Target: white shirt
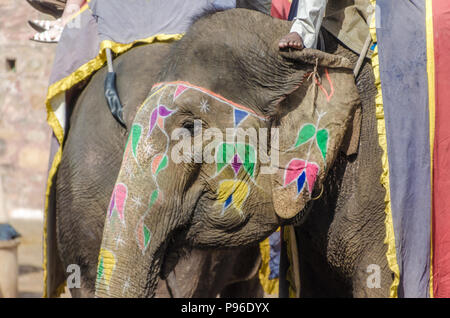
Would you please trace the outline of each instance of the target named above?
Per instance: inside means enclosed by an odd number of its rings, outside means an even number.
[[[291,28],[291,32],[296,32],[300,35],[303,40],[303,43],[306,48],[317,48],[317,40],[319,32],[325,12],[327,4],[327,0],[299,0],[297,14],[295,18],[294,17],[294,22]]]

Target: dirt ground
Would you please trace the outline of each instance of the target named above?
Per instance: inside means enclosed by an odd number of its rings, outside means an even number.
[[[19,298],[38,298],[43,296],[43,278],[42,259],[43,255],[42,250],[42,240],[43,222],[36,220],[11,220],[11,224],[22,236],[18,251],[19,267]],[[66,288],[66,292],[60,297],[72,297]]]

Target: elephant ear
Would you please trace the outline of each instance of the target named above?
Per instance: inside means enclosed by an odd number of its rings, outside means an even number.
[[[298,63],[297,67],[302,68],[302,64],[311,69],[311,63],[315,66],[315,70],[308,75],[297,93],[304,96],[300,99],[291,98],[286,100],[296,100],[296,105],[287,105],[288,110],[281,116],[279,127],[279,168],[272,178],[274,207],[279,217],[287,219],[293,217],[302,210],[315,193],[320,192],[324,180],[329,169],[335,161],[348,126],[359,103],[359,96],[355,83],[350,62],[342,57],[314,50],[305,49],[301,51],[281,53],[284,58]]]

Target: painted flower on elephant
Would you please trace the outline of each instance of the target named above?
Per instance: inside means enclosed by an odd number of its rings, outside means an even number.
[[[118,183],[115,187],[112,194],[108,211],[108,216],[110,220],[115,215],[124,223],[125,216],[124,214],[125,206],[128,195],[128,190],[126,185],[122,183]]]
[[[150,244],[151,234],[150,229],[145,225],[144,221],[144,217],[142,217],[139,221],[136,228],[136,239],[139,247],[143,254],[149,245]]]
[[[138,124],[133,124],[127,142],[125,149],[123,160],[125,163],[127,159],[130,152],[131,151],[133,155],[133,156],[137,161],[137,147],[141,137],[142,133],[142,126]]]
[[[155,176],[157,176],[159,172],[163,170],[167,167],[168,163],[168,159],[167,155],[158,155],[153,158],[151,166],[152,174]]]
[[[224,169],[229,166],[233,169],[235,176],[237,176],[241,168],[253,178],[254,176],[256,160],[256,152],[253,146],[248,144],[240,143],[221,143],[216,149],[216,172],[219,173]]]
[[[156,125],[157,126],[163,131],[164,131],[164,119],[168,117],[175,112],[172,110],[162,105],[158,105],[152,112],[150,116],[149,129],[147,136],[148,138],[152,132]]]
[[[307,189],[310,195],[312,193],[317,176],[319,171],[319,167],[316,163],[308,162],[304,160],[300,159],[292,159],[287,166],[285,173],[284,182],[284,187],[286,187],[295,181],[297,186],[297,194],[301,193],[307,184]]]
[[[328,147],[328,143],[329,135],[328,130],[324,129],[318,129],[316,125],[310,123],[303,125],[299,131],[297,139],[295,144],[293,148],[297,148],[307,143],[312,141],[316,141],[316,144],[322,155],[323,160],[326,162],[326,158]]]
[[[220,183],[218,190],[217,199],[219,203],[223,205],[222,216],[230,206],[234,206],[239,213],[243,215],[242,207],[249,194],[250,190],[249,186],[246,182],[239,180],[225,180]]]
[[[145,219],[148,214],[155,203],[158,199],[159,195],[159,190],[154,190],[151,194],[150,196],[149,205],[147,210],[144,214],[139,220],[136,227],[135,233],[138,246],[142,253],[145,254],[145,252],[150,244],[151,238],[151,231],[145,224]]]
[[[310,160],[315,144],[326,167],[326,162],[328,149],[329,133],[327,129],[319,129],[320,120],[326,115],[326,111],[321,113],[316,110],[317,118],[316,124],[308,123],[302,125],[298,133],[294,146],[288,150],[293,150],[306,145],[308,150],[305,155],[306,159],[292,158],[285,168],[283,187],[285,188],[296,181],[296,187],[297,197],[302,193],[304,189],[307,189],[309,195],[311,196],[320,168],[319,164],[310,161]]]
[[[116,258],[114,254],[109,250],[107,249],[101,248],[99,255],[98,265],[97,270],[97,278],[96,280],[97,284],[103,282],[108,289],[109,285],[109,284],[116,265]]]
[[[182,84],[178,84],[180,85],[177,85],[173,95],[173,101],[174,101],[183,93],[190,87],[187,86]]]

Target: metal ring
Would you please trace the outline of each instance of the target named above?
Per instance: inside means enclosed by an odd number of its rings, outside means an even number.
[[[320,199],[323,193],[323,189],[324,191],[323,183],[321,186],[321,191],[319,195],[320,196],[318,196],[315,198],[310,199],[314,201],[319,199],[319,197]]]

